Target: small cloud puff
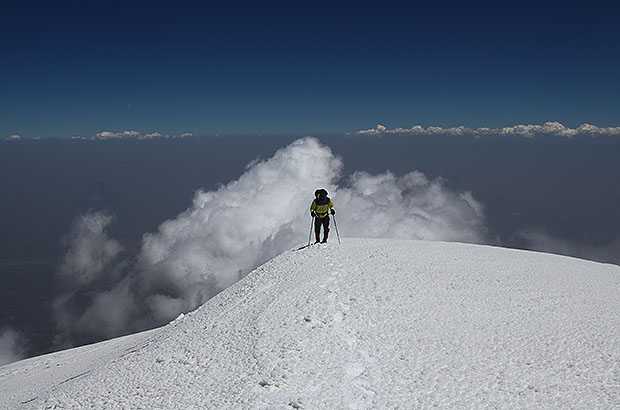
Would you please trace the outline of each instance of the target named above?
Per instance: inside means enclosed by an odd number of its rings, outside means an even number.
[[[607,136],[620,136],[620,127],[600,127],[589,124],[583,124],[576,128],[570,128],[565,126],[559,122],[556,121],[552,122],[546,122],[542,125],[518,125],[500,128],[494,128],[482,127],[474,129],[462,126],[447,128],[432,126],[425,128],[419,125],[415,125],[410,128],[401,128],[389,129],[383,125],[379,124],[377,128],[357,131],[352,135],[372,135],[376,136],[391,135],[429,135],[458,136],[467,136],[477,138],[488,136],[507,136],[531,138],[550,136],[564,137],[570,139],[579,136],[588,136],[592,137]]]
[[[6,136],[5,141],[17,141],[21,140],[21,136],[19,135],[11,135],[7,137]]]
[[[0,328],[0,366],[25,358],[25,347],[26,342],[22,333],[8,327]]]

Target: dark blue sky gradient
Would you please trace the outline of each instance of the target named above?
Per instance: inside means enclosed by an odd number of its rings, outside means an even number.
[[[571,128],[585,122],[601,126],[620,125],[620,47],[619,6],[593,2],[574,5],[476,4],[435,2],[431,5],[384,3],[369,4],[318,2],[247,2],[214,1],[161,3],[79,2],[72,3],[22,2],[4,6],[0,15],[0,139],[12,134],[47,137],[88,136],[104,130],[204,134],[337,133],[373,127],[379,122],[393,128],[415,125],[491,127],[559,121]]]

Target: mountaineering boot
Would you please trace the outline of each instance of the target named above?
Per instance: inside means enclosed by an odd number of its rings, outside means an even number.
[[[320,234],[318,233],[316,233],[316,239],[315,244],[320,242]]]
[[[325,233],[324,236],[322,243],[327,243],[328,235],[329,234]]]

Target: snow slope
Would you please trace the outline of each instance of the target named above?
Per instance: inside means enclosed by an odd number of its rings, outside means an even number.
[[[620,408],[620,267],[552,255],[467,244],[368,239],[347,239],[340,245],[332,243],[284,253],[258,269],[193,312],[160,329],[92,345],[17,362],[0,368],[0,405],[4,408],[222,408],[316,409],[337,408],[564,408],[603,409]]]

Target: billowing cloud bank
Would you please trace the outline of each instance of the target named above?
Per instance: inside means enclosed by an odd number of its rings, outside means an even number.
[[[459,136],[467,136],[476,138],[488,136],[507,136],[531,138],[550,136],[563,137],[570,139],[580,136],[592,137],[615,136],[620,136],[620,127],[600,127],[589,124],[583,124],[576,128],[569,128],[558,122],[547,122],[542,125],[521,125],[499,128],[489,128],[483,127],[475,129],[462,126],[449,128],[445,128],[432,126],[425,128],[419,125],[416,125],[410,128],[401,128],[389,129],[382,125],[378,125],[373,129],[361,130],[354,133],[354,135],[374,135],[378,136],[387,135],[436,135]]]
[[[351,188],[338,189],[337,195],[339,204],[344,207],[345,212],[338,216],[348,236],[363,237],[405,238],[410,239],[458,241],[476,243],[484,242],[485,230],[482,205],[475,200],[470,192],[455,192],[446,188],[442,179],[429,180],[422,172],[415,171],[399,177],[389,172],[378,175],[372,175],[365,172],[357,172],[350,179]]]
[[[307,136],[279,150],[268,160],[251,164],[240,178],[214,191],[197,190],[190,208],[160,225],[157,232],[144,235],[141,250],[137,255],[131,255],[115,240],[108,238],[106,230],[113,218],[103,212],[90,211],[78,218],[67,239],[68,250],[58,272],[66,290],[56,299],[55,310],[58,326],[66,341],[72,343],[113,336],[166,323],[180,313],[193,309],[242,277],[254,268],[282,252],[307,241],[311,221],[309,210],[315,188],[325,187],[336,204],[338,227],[342,236],[405,238],[478,242],[485,242],[484,218],[481,205],[467,192],[454,192],[444,186],[442,179],[430,180],[418,171],[400,177],[389,173],[375,175],[359,172],[350,177],[346,187],[337,186],[343,162],[316,139]]]

